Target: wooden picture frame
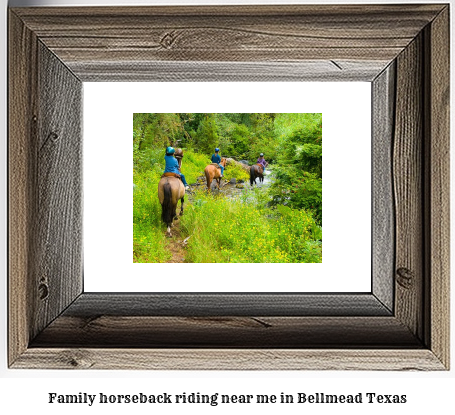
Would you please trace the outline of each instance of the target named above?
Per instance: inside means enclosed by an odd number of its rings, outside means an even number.
[[[87,369],[218,369],[449,370],[449,4],[394,5],[328,5],[258,6],[15,8],[9,10],[9,368]],[[108,294],[83,292],[82,184],[82,81],[139,81],[284,81],[335,80],[371,82],[373,103],[372,254],[372,289],[371,293],[218,294],[178,293]]]

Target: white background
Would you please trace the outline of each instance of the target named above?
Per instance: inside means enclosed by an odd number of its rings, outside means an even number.
[[[98,393],[134,392],[155,393],[166,392],[170,393],[193,392],[210,393],[215,390],[224,393],[288,393],[303,392],[348,393],[367,392],[407,394],[409,403],[405,405],[380,404],[367,406],[363,405],[356,406],[332,405],[279,407],[272,405],[266,407],[250,406],[221,407],[195,406],[184,406],[185,412],[190,414],[211,413],[254,413],[259,410],[265,414],[276,414],[278,408],[282,413],[309,414],[365,414],[367,409],[369,414],[437,413],[448,414],[454,411],[453,392],[455,385],[454,371],[440,373],[352,372],[318,372],[292,371],[270,372],[216,371],[212,372],[190,371],[140,372],[94,371],[25,371],[6,370],[6,172],[6,3],[2,0],[1,16],[3,32],[0,41],[3,65],[1,65],[0,100],[2,110],[0,114],[1,142],[0,158],[1,169],[0,191],[4,201],[0,205],[0,232],[4,237],[0,239],[0,264],[2,268],[1,295],[2,300],[0,372],[0,404],[2,413],[92,414],[142,413],[147,414],[158,412],[162,414],[175,412],[179,407],[147,407],[138,408],[110,406],[106,408],[95,407],[89,408],[84,405],[54,406],[46,404],[48,392],[73,393],[83,392]],[[14,0],[9,3],[16,6],[61,4],[65,5],[126,4],[115,0],[82,1],[61,0]],[[195,4],[199,2],[181,1],[168,1],[168,4]],[[136,4],[156,4],[156,2],[135,0]],[[452,220],[452,235],[454,230],[455,221]],[[452,333],[455,332],[452,318]],[[290,0],[285,3],[298,3]],[[339,3],[327,1],[322,3]],[[229,3],[243,3],[239,1]],[[386,3],[400,3],[395,1]]]
[[[371,245],[360,241],[371,241],[371,84],[366,82],[260,83],[84,83],[84,291],[89,292],[101,291],[118,292],[187,292],[371,292]],[[223,264],[216,267],[230,278],[213,278],[213,264],[132,264],[132,152],[131,148],[132,114],[136,112],[252,112],[269,113],[310,112],[323,114],[323,262],[318,264]],[[351,267],[354,259],[357,266]],[[185,172],[184,158],[182,171]]]

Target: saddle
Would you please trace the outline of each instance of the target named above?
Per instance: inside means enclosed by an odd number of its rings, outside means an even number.
[[[211,165],[216,167],[220,169],[221,169],[221,166],[217,163],[211,163]]]
[[[258,163],[256,165],[260,167],[261,168],[261,172],[265,171],[264,170],[263,165]]]
[[[175,177],[179,179],[181,179],[181,176],[179,174],[171,172],[168,172],[164,173],[161,177],[161,178],[168,177]]]

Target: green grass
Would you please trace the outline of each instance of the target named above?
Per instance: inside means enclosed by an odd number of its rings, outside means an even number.
[[[189,198],[185,196],[185,213],[181,218],[182,237],[191,236],[187,244],[186,262],[206,263],[215,262],[255,263],[278,262],[283,263],[322,262],[322,231],[309,212],[278,205],[277,209],[267,209],[264,190],[255,188],[243,192],[243,196],[235,199],[198,190],[192,197],[192,203],[188,203]],[[133,199],[133,262],[165,262],[171,257],[167,249],[168,240],[165,236],[165,226],[161,220],[161,208],[156,190],[164,167],[164,153],[153,152],[149,163],[150,167],[134,170],[133,181],[136,186]],[[183,159],[182,170],[189,183],[194,183],[198,177],[203,175],[203,170],[210,161],[206,155],[186,151]],[[230,165],[225,171],[225,179],[248,180],[248,173],[240,167]]]
[[[133,182],[136,186],[133,195],[133,262],[150,263],[165,262],[171,257],[167,249],[168,241],[165,235],[165,226],[161,219],[161,206],[158,199],[158,183],[164,170],[164,150],[149,150],[146,160],[141,160],[140,168],[133,169]],[[194,183],[199,176],[203,175],[203,171],[208,162],[206,156],[187,151],[184,156],[182,168],[188,183]]]
[[[164,226],[161,221],[161,206],[158,199],[157,188],[161,174],[152,170],[139,174],[134,174],[133,180],[136,187],[134,191],[133,202],[133,262],[166,262],[170,255],[166,249],[166,238],[163,230]]]
[[[241,199],[228,199],[220,195],[212,195],[201,191],[196,194],[192,205],[188,207],[182,219],[182,228],[190,238],[188,243],[186,261],[202,263],[221,262],[248,263],[262,263],[277,262],[281,263],[306,262],[321,262],[322,255],[321,228],[317,226],[312,217],[304,211],[293,210],[289,208],[284,212],[263,208],[260,203],[254,201],[255,194],[248,196],[248,203]]]
[[[185,149],[184,154],[182,161],[182,168],[181,172],[185,175],[186,181],[190,184],[194,184],[197,178],[204,175],[204,170],[206,166],[210,163],[210,159],[206,155],[202,154],[195,153]],[[163,169],[164,171],[164,164]]]

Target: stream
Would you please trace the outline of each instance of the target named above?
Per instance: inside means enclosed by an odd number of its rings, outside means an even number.
[[[264,180],[262,183],[259,179],[256,179],[256,185],[251,186],[248,180],[243,183],[239,184],[231,184],[227,183],[221,188],[221,192],[225,194],[228,197],[236,197],[239,195],[243,194],[249,190],[255,187],[261,188],[263,187],[265,188],[271,185],[272,179],[272,173],[269,169],[265,169]],[[238,187],[236,186],[243,185],[243,188]]]
[[[220,192],[221,193],[230,198],[235,198],[247,192],[251,189],[255,187],[261,188],[270,186],[273,176],[271,170],[267,169],[266,168],[263,182],[256,178],[256,184],[250,185],[249,179],[242,183],[221,183]],[[190,188],[206,188],[206,183],[205,178],[200,180],[199,180],[197,184],[190,185]],[[216,185],[215,180],[211,186],[212,192],[218,192]]]

